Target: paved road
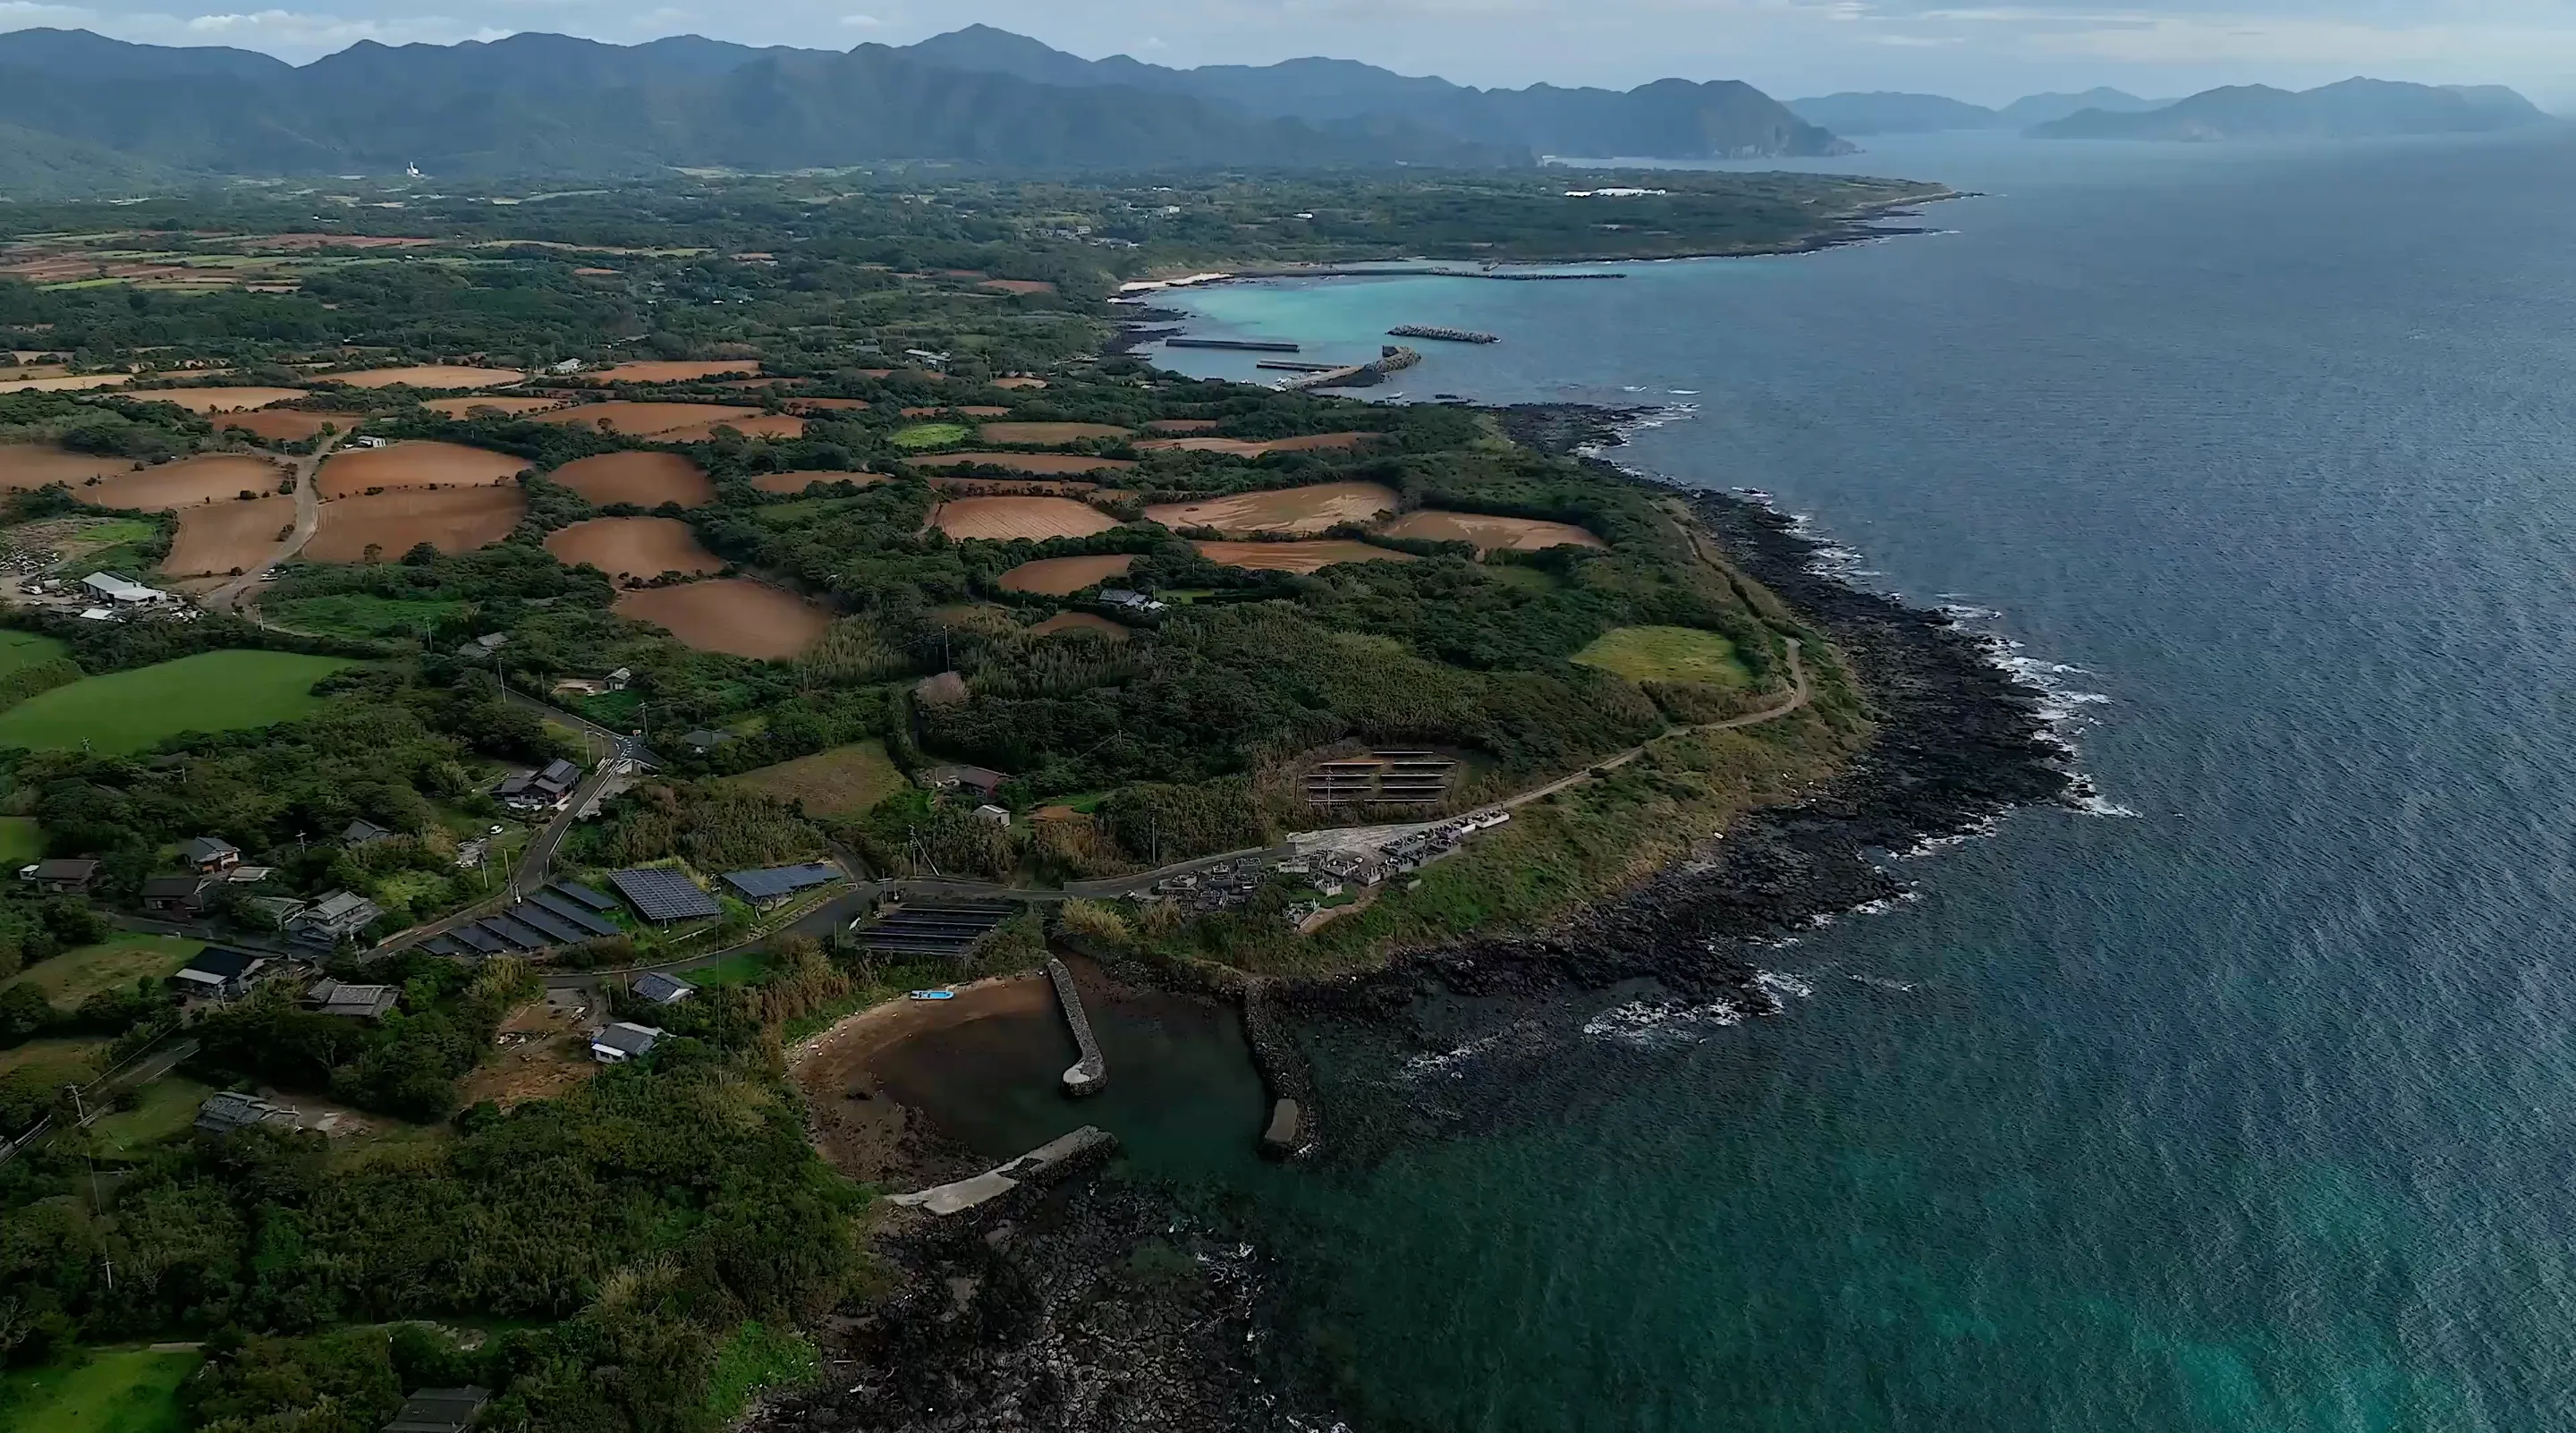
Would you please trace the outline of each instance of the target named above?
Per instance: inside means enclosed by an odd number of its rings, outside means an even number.
[[[202,606],[215,611],[234,612],[265,570],[290,560],[307,544],[318,526],[318,468],[342,440],[336,435],[317,445],[315,451],[298,459],[294,469],[295,518],[291,532],[270,557],[202,599]]]

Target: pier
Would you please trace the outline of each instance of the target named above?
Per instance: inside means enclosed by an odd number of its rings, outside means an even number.
[[[1067,1095],[1078,1098],[1096,1093],[1105,1088],[1108,1076],[1107,1062],[1098,1045],[1070,971],[1060,959],[1051,956],[1047,962],[1047,971],[1081,1058],[1061,1075],[1063,1087]]]
[[[1495,334],[1446,327],[1408,324],[1396,326],[1387,331],[1390,336],[1416,338],[1448,342],[1482,345],[1498,343],[1501,339]]]
[[[1003,1165],[968,1178],[914,1192],[889,1196],[888,1203],[942,1217],[970,1211],[1026,1185],[1047,1186],[1083,1169],[1096,1166],[1117,1150],[1116,1138],[1095,1127],[1086,1125]]]
[[[1255,352],[1294,353],[1301,351],[1301,344],[1294,342],[1209,339],[1175,337],[1165,340],[1165,347]]]
[[[1283,360],[1262,360],[1255,363],[1255,369],[1311,373],[1331,372],[1341,365]]]

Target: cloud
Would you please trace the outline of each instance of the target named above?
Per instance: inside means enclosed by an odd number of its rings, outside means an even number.
[[[845,14],[838,19],[841,26],[852,28],[879,28],[885,23],[876,16],[864,14]]]

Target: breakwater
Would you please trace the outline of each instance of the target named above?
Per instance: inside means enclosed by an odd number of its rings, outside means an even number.
[[[1067,1094],[1076,1098],[1097,1093],[1106,1087],[1108,1076],[1107,1062],[1097,1042],[1071,973],[1060,959],[1050,957],[1047,962],[1047,972],[1080,1056],[1079,1060],[1062,1074],[1062,1085]]]
[[[1486,345],[1500,342],[1499,336],[1491,333],[1440,326],[1407,324],[1392,327],[1386,332],[1391,336],[1480,345]]]

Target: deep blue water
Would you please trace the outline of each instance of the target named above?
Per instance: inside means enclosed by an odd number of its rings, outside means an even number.
[[[1932,212],[1949,233],[1791,259],[1640,265],[1616,283],[1505,284],[1433,279],[1223,287],[1190,295],[1202,332],[1280,334],[1363,352],[1391,322],[1451,323],[1504,334],[1493,349],[1440,348],[1400,385],[1414,395],[1693,404],[1693,414],[1639,435],[1624,460],[1697,484],[1768,488],[1907,597],[1978,606],[2083,704],[2079,762],[2127,817],[2038,809],[1906,866],[1920,899],[1759,954],[1790,998],[1777,1018],[1623,1025],[1541,1072],[1477,1062],[1356,1096],[1433,1109],[1467,1091],[1509,1094],[1528,1118],[1407,1143],[1368,1168],[1260,1179],[1261,1198],[1298,1240],[1297,1295],[1314,1312],[1286,1358],[1337,1375],[1354,1426],[1380,1430],[2531,1430],[2576,1428],[2576,868],[2576,144],[2555,140],[2308,150],[1910,145],[1853,165],[1992,191]]]

